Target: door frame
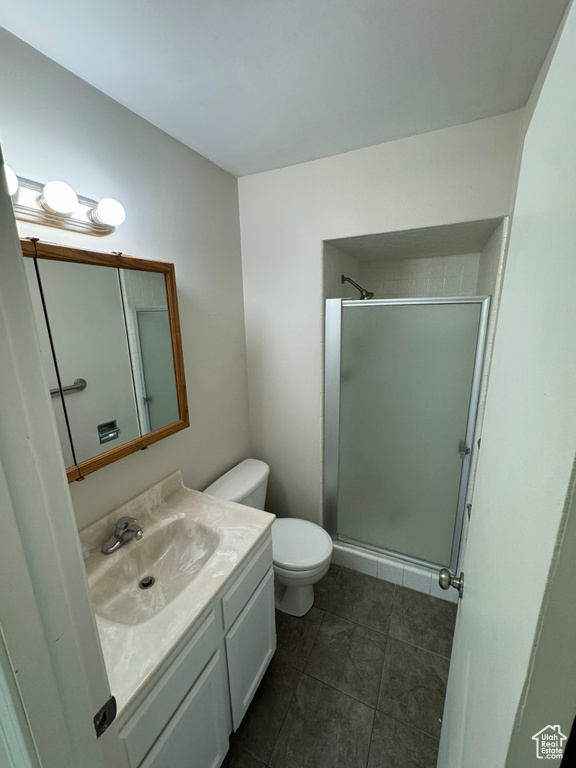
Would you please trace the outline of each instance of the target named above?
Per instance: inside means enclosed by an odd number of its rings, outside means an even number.
[[[114,723],[97,741],[92,718],[111,694],[91,604],[68,484],[47,383],[41,366],[40,349],[12,206],[3,177],[0,173],[0,243],[2,279],[0,283],[0,489],[0,574],[4,588],[0,592],[0,623],[7,656],[38,757],[43,768],[129,768],[126,752]],[[11,694],[12,710],[17,711],[18,700]],[[26,742],[26,731],[20,728],[22,739]]]
[[[344,307],[364,308],[378,306],[480,304],[481,308],[465,437],[468,452],[463,458],[449,567],[451,572],[456,573],[459,560],[464,526],[466,504],[472,464],[475,451],[474,438],[477,424],[486,350],[491,299],[488,295],[467,297],[434,297],[358,300],[327,299],[325,319],[325,377],[324,400],[324,476],[323,492],[324,512],[324,527],[334,540],[340,540],[401,559],[414,564],[437,570],[443,566],[399,552],[356,541],[339,535],[337,526],[340,396],[342,311]]]

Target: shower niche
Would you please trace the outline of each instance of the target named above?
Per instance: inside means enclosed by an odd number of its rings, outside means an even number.
[[[324,426],[324,524],[329,533],[340,542],[431,569],[458,569],[472,494],[493,341],[503,275],[508,219],[492,219],[414,230],[332,240],[324,242],[325,368]]]

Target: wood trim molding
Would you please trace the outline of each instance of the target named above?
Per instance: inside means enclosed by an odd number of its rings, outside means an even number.
[[[114,268],[163,273],[165,278],[167,303],[171,335],[175,379],[179,416],[177,421],[155,430],[70,467],[66,471],[68,482],[82,480],[86,475],[140,450],[144,450],[150,445],[190,426],[178,305],[174,263],[137,258],[119,253],[103,253],[27,239],[21,239],[22,255],[26,257],[77,263]]]
[[[154,272],[174,273],[174,267],[173,263],[138,258],[117,252],[110,253],[94,251],[38,241],[29,238],[20,240],[24,257],[35,257],[52,260],[77,263],[114,268],[120,268]]]

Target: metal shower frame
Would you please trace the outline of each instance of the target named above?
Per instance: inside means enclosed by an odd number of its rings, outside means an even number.
[[[465,440],[469,450],[463,460],[449,568],[453,573],[457,570],[460,553],[461,541],[472,460],[477,449],[474,442],[485,355],[490,303],[490,297],[484,296],[466,297],[415,298],[358,300],[327,299],[325,319],[325,384],[324,407],[324,486],[323,495],[324,527],[333,539],[361,546],[378,553],[390,555],[408,562],[439,570],[447,565],[434,563],[399,552],[378,547],[367,542],[362,542],[338,535],[337,525],[338,497],[339,429],[342,312],[344,307],[359,307],[452,304],[480,304],[481,308]]]

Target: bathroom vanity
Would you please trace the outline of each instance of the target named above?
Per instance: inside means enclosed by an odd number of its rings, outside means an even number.
[[[179,471],[79,533],[87,574],[112,693],[117,699],[119,731],[133,768],[190,768],[192,757],[195,768],[218,768],[227,752],[229,732],[238,728],[271,659],[276,646],[271,528],[274,515],[185,488]],[[118,517],[136,517],[144,532],[142,541],[132,541],[109,556],[100,552]]]

